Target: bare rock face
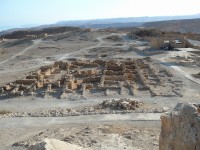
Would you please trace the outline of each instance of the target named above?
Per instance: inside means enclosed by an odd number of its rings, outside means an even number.
[[[79,147],[79,146],[67,143],[54,139],[45,139],[45,140],[30,147],[28,150],[83,150],[83,148]]]
[[[159,150],[200,150],[200,114],[199,109],[200,111],[200,105],[193,104],[187,103],[178,103],[176,107],[174,109],[170,114],[166,114],[162,116],[161,117],[161,132],[159,142]]]

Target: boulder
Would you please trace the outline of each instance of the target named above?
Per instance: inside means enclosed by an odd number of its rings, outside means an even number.
[[[199,111],[199,105],[197,105],[189,103],[179,103],[174,109],[173,111],[167,114],[161,116],[161,132],[159,142],[159,150],[200,150],[200,115],[198,109]]]

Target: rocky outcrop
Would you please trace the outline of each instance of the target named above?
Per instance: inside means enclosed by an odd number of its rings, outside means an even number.
[[[65,143],[65,142],[54,139],[45,139],[45,140],[30,147],[28,150],[83,150],[83,148],[79,147],[79,146],[68,143]]]
[[[179,103],[170,114],[166,114],[162,116],[161,117],[161,131],[159,143],[159,150],[200,150],[200,105],[193,104],[187,103],[189,104],[183,103]]]

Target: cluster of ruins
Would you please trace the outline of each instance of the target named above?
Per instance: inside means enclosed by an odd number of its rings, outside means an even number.
[[[33,95],[36,93],[43,93],[44,96],[48,94],[52,95],[56,93],[58,94],[60,98],[66,98],[69,93],[75,93],[80,94],[84,96],[84,92],[100,92],[107,96],[114,91],[120,95],[124,95],[127,90],[129,95],[135,95],[139,91],[149,91],[152,96],[165,96],[168,94],[171,96],[181,96],[173,87],[177,88],[171,80],[172,74],[168,71],[164,69],[156,70],[152,68],[150,64],[151,58],[146,58],[144,59],[139,59],[123,61],[118,61],[114,60],[108,61],[99,60],[91,61],[88,60],[84,61],[77,60],[73,60],[65,62],[61,61],[56,62],[52,65],[42,67],[38,70],[30,73],[22,79],[7,84],[2,87],[0,92],[1,96],[10,96],[29,95]],[[166,81],[172,83],[165,85]]]

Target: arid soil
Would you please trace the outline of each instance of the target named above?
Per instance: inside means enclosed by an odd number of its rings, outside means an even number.
[[[198,103],[200,96],[200,79],[193,75],[200,73],[199,56],[195,54],[200,52],[198,49],[179,49],[179,51],[163,51],[150,49],[150,42],[140,38],[136,39],[129,36],[129,32],[113,30],[97,30],[85,31],[80,30],[76,31],[69,31],[62,33],[49,35],[48,37],[35,39],[7,39],[0,42],[0,141],[0,150],[25,150],[32,145],[46,138],[55,139],[74,144],[86,149],[105,150],[119,150],[123,149],[150,150],[158,150],[160,127],[160,115],[172,109],[179,102],[185,102]],[[31,91],[21,90],[28,87],[24,84],[17,85],[17,82],[27,79],[27,76],[35,76],[37,71],[41,69],[42,65],[54,70],[46,78],[43,71],[37,75],[44,75],[43,86],[39,86]],[[56,61],[63,64],[67,64],[68,68],[54,65]],[[15,93],[11,92],[8,87],[19,90]],[[36,79],[33,84],[39,83],[40,79]],[[99,64],[94,62],[98,60]]]

